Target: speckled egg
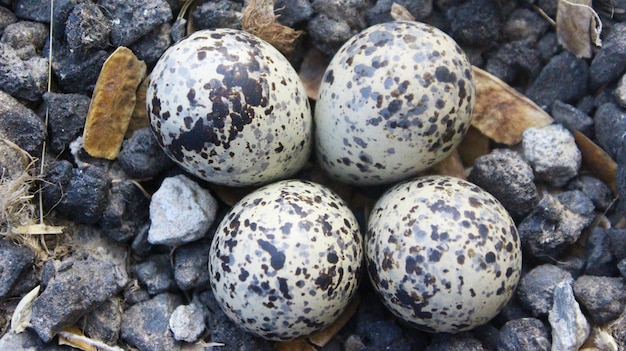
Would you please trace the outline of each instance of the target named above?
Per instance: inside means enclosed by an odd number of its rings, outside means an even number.
[[[329,189],[315,183],[297,180],[287,180],[268,185],[246,196],[235,205],[218,226],[211,245],[209,260],[210,283],[218,303],[229,317],[242,328],[261,337],[272,340],[285,340],[308,335],[329,325],[337,319],[356,293],[360,276],[362,256],[362,242],[355,217],[343,201]]]
[[[493,196],[472,183],[456,178],[444,176],[428,176],[400,183],[389,190],[379,199],[371,213],[365,240],[367,269],[371,280],[383,302],[393,314],[416,328],[430,332],[457,332],[471,329],[487,322],[498,314],[512,296],[519,280],[522,260],[520,242],[514,222],[504,208]]]
[[[198,31],[169,48],[158,61],[152,73],[147,91],[146,103],[152,129],[165,153],[187,171],[210,182],[230,186],[243,186],[260,184],[287,177],[297,172],[309,158],[312,141],[312,120],[309,103],[303,86],[295,70],[284,56],[268,43],[246,32],[224,28]]]
[[[361,185],[389,183],[412,176],[442,160],[456,148],[469,128],[475,99],[475,90],[470,63],[464,53],[454,40],[437,28],[419,22],[390,22],[371,26],[347,41],[332,59],[323,77],[315,109],[316,137],[316,152],[319,164],[334,178],[343,182]]]

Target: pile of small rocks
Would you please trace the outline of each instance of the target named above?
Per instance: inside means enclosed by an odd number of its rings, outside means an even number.
[[[45,171],[41,195],[48,222],[65,226],[65,243],[70,249],[63,258],[39,262],[34,251],[8,240],[0,240],[0,350],[70,350],[69,346],[57,346],[57,334],[70,324],[78,325],[86,335],[110,345],[143,350],[180,350],[182,342],[222,342],[221,350],[271,350],[275,345],[240,331],[220,310],[208,286],[208,251],[214,228],[230,207],[205,184],[180,170],[165,156],[148,128],[138,129],[126,140],[116,161],[89,158],[76,140],[81,135],[94,86],[103,63],[115,48],[126,45],[151,69],[162,53],[181,35],[182,22],[174,20],[184,2],[175,0],[56,0],[51,23],[49,0],[0,0],[0,134],[37,158],[41,155],[43,140],[47,140]],[[406,327],[387,313],[364,278],[358,311],[322,350],[578,350],[584,342],[606,350],[626,347],[626,225],[626,201],[613,199],[626,196],[626,27],[624,10],[601,14],[604,43],[589,60],[578,58],[558,45],[555,30],[539,11],[555,18],[557,0],[522,0],[501,2],[490,0],[399,0],[415,18],[443,29],[458,41],[472,61],[526,95],[555,118],[555,125],[525,130],[522,142],[511,149],[495,144],[492,152],[477,159],[467,178],[496,196],[516,220],[524,251],[524,273],[515,297],[493,321],[472,331],[451,335],[429,334]],[[329,59],[348,38],[370,25],[390,20],[391,0],[279,0],[274,3],[281,24],[306,31],[290,59],[297,69],[309,48],[315,47]],[[217,27],[239,28],[243,0],[198,1],[188,16],[197,29]],[[570,130],[578,130],[603,148],[617,164],[617,183],[607,185],[582,166],[583,157]],[[8,331],[9,320],[19,298],[39,284],[42,292],[32,303],[31,327],[19,334]],[[52,57],[53,89],[48,93],[48,59]],[[355,189],[367,197],[381,194],[377,189]],[[11,177],[11,169],[2,158],[3,176]]]

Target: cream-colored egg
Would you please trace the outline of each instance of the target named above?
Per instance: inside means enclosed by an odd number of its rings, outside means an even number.
[[[165,152],[184,169],[209,182],[233,186],[244,186],[266,183],[293,175],[308,161],[312,142],[312,119],[308,99],[298,75],[287,59],[268,43],[246,32],[223,28],[196,32],[168,49],[158,61],[151,75],[146,100],[152,129]]]
[[[469,128],[475,99],[475,91],[470,64],[465,54],[453,39],[435,27],[417,22],[390,22],[369,27],[346,42],[333,58],[324,74],[315,108],[316,138],[316,152],[319,164],[334,178],[343,182],[361,185],[368,185],[394,182],[414,175],[442,160],[456,148]]]

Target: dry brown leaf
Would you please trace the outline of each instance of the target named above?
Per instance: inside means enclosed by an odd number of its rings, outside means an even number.
[[[395,2],[393,3],[392,4],[390,14],[393,19],[397,21],[415,21],[415,17],[403,6]]]
[[[149,122],[147,110],[146,105],[146,96],[147,88],[151,79],[149,75],[143,79],[136,92],[136,99],[135,104],[129,123],[125,136],[127,138],[131,136],[133,132],[139,129],[149,126]]]
[[[574,135],[576,143],[582,154],[582,166],[596,177],[604,182],[615,192],[615,185],[617,173],[617,163],[600,147],[579,131],[573,130],[572,132]]]
[[[22,332],[32,325],[30,322],[32,311],[32,303],[38,295],[40,290],[40,286],[38,285],[22,297],[15,309],[12,315],[11,320],[10,331],[14,333],[20,333]]]
[[[289,58],[293,52],[295,44],[298,39],[303,33],[303,31],[297,31],[291,28],[275,22],[277,17],[274,13],[274,0],[249,0],[242,12],[242,16],[241,23],[244,30],[263,39],[272,45]]]
[[[102,158],[112,160],[117,157],[132,114],[135,107],[136,93],[138,87],[145,75],[146,69],[145,63],[137,58],[130,49],[123,47],[118,47],[104,63],[95,86],[85,125],[83,136],[84,149],[93,157]]]
[[[462,163],[466,167],[470,167],[474,165],[477,158],[490,153],[491,151],[489,138],[482,133],[477,129],[475,127],[471,126],[463,139],[457,149],[459,153]]]
[[[308,97],[315,100],[317,99],[321,82],[324,74],[329,62],[324,54],[317,48],[313,47],[306,52],[300,68],[299,76],[302,82]]]
[[[466,180],[465,172],[458,149],[456,150],[447,157],[432,167],[428,173],[440,175],[445,175],[455,177]]]
[[[592,7],[592,0],[559,0],[557,8],[556,23],[557,38],[559,43],[567,50],[571,52],[576,56],[580,58],[589,58],[593,55],[593,46],[601,46],[600,34],[602,30],[602,23],[598,15]]]
[[[473,72],[477,98],[472,120],[472,125],[488,137],[499,143],[510,145],[516,144],[522,140],[522,133],[529,127],[541,127],[551,124],[554,119],[529,99],[493,75],[477,67],[473,67]]]
[[[329,327],[323,330],[318,332],[311,335],[307,338],[310,343],[321,348],[329,342],[350,319],[357,312],[359,304],[359,300],[358,295],[346,308],[337,320]]]

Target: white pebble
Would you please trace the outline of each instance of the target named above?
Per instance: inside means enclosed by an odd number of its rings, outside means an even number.
[[[176,308],[170,317],[169,322],[169,326],[176,340],[192,343],[198,340],[204,331],[206,327],[203,310],[198,305],[194,304],[182,305]]]
[[[591,331],[590,326],[581,310],[577,301],[575,300],[573,290],[570,282],[562,281],[556,285],[554,292],[554,301],[548,317],[549,322],[552,328],[552,351],[577,351],[587,339]]]

